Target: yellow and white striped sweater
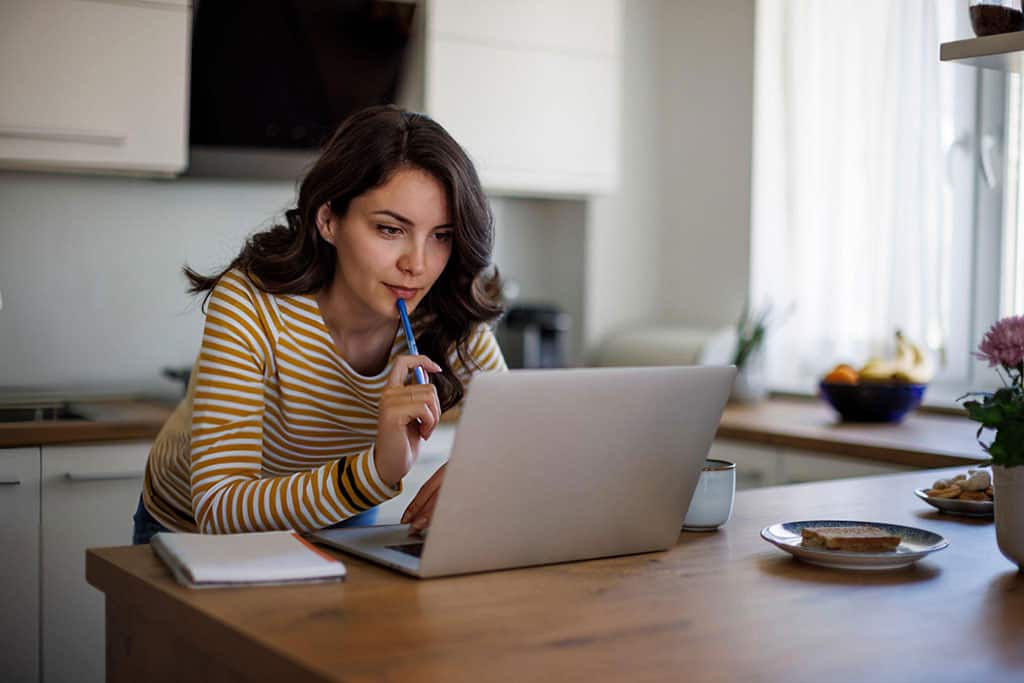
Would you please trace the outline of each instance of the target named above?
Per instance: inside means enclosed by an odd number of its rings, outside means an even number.
[[[258,289],[239,271],[231,271],[218,282],[210,297],[201,348],[187,394],[156,439],[147,464],[143,496],[146,509],[163,525],[173,530],[218,533],[281,529],[311,530],[332,525],[398,495],[402,488],[392,489],[379,479],[373,459],[379,401],[396,356],[409,353],[404,334],[399,328],[386,368],[374,377],[361,376],[338,354],[312,295],[272,295]],[[482,323],[472,335],[467,346],[476,368],[463,367],[452,349],[449,362],[465,385],[476,371],[495,372],[507,369],[491,330]]]

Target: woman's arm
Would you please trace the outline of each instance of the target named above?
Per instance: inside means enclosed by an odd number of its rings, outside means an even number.
[[[191,427],[191,488],[193,513],[200,531],[208,534],[295,528],[302,531],[326,527],[372,507],[397,495],[401,491],[385,484],[378,473],[374,448],[311,470],[280,477],[262,477],[264,379],[273,369],[273,315],[266,297],[233,271],[221,279],[210,298],[199,360]]]

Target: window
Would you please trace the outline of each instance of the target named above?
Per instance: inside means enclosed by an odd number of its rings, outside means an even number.
[[[764,367],[774,387],[807,390],[835,363],[863,364],[869,356],[889,353],[896,328],[928,348],[937,372],[934,386],[948,395],[997,380],[970,356],[982,334],[1003,310],[1020,309],[1022,291],[1020,222],[1024,214],[1024,174],[1018,170],[1024,136],[1020,113],[1024,92],[1016,81],[1008,88],[1006,75],[938,61],[938,43],[972,36],[965,4],[951,0],[834,2],[827,0],[759,0],[757,22],[751,276],[751,299],[789,312],[768,338]]]
[[[1000,316],[1024,314],[1024,169],[1020,166],[1024,160],[1024,79],[1015,74],[1007,74],[1006,79],[1007,102],[1006,111],[1006,161],[1005,208],[1000,252],[1002,257],[1001,269],[1003,273],[999,298],[1001,303]]]

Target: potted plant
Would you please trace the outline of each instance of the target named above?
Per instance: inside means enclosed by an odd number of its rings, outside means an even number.
[[[752,311],[746,305],[736,326],[736,347],[732,360],[738,371],[731,396],[732,400],[739,402],[756,402],[765,398],[769,392],[764,376],[762,350],[769,323],[770,306],[766,306],[758,311]]]
[[[995,510],[997,541],[1000,551],[1024,572],[1024,316],[1011,316],[999,320],[988,330],[974,355],[996,369],[1004,383],[1003,387],[994,392],[977,392],[961,396],[960,401],[971,396],[982,400],[967,400],[964,405],[970,419],[979,422],[978,439],[984,449],[991,457]],[[994,431],[994,436],[988,444],[981,440],[985,429]],[[1003,373],[998,372],[1001,365]]]

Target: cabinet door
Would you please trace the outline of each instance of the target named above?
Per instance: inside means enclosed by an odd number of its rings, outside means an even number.
[[[145,463],[151,443],[146,442],[52,446],[42,447],[42,571],[43,681],[47,683],[62,681],[103,681],[105,668],[105,623],[103,594],[87,584],[85,577],[85,548],[130,544],[133,525],[132,517],[141,491]]]
[[[870,460],[818,453],[785,449],[782,453],[782,483],[797,483],[885,474],[908,471],[916,468]]]
[[[4,521],[0,525],[0,545],[3,549],[4,560],[0,560],[0,604],[4,613],[0,617],[0,638],[4,651],[0,658],[0,678],[13,681],[39,681],[39,512],[40,455],[38,448],[18,448],[14,449],[0,449],[0,517]]]
[[[431,3],[427,29],[425,95],[426,109],[468,150],[488,191],[513,193],[578,195],[611,191],[617,183],[619,120],[621,10],[617,0],[582,3],[565,0],[511,4],[503,0],[440,0]]]
[[[158,0],[154,2],[115,2],[100,0],[2,0],[0,6],[0,163],[6,167],[66,170],[92,169],[160,174],[179,173],[186,161],[189,7],[181,0]]]
[[[737,481],[736,486],[738,490],[776,485],[781,483],[781,456],[778,448],[718,438],[712,444],[708,457],[736,463],[737,467],[736,475]]]

